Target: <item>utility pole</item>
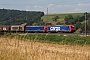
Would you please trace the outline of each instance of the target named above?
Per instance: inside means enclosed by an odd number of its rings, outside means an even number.
[[[48,21],[48,6],[47,9],[47,17],[46,21]]]
[[[47,9],[47,21],[48,19],[48,7]]]
[[[87,35],[87,12],[85,12],[85,38]]]
[[[47,16],[48,14],[48,7],[47,9]]]

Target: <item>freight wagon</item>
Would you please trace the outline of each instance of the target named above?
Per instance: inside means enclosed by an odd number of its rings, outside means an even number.
[[[24,32],[25,30],[24,31],[25,27],[26,26],[18,25],[14,25],[10,26],[10,31],[13,32]]]
[[[44,27],[42,26],[26,26],[25,28],[25,32],[44,32]]]
[[[0,32],[9,32],[10,30],[10,26],[0,26]]]

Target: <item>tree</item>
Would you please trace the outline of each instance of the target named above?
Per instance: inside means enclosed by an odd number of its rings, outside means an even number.
[[[73,24],[73,16],[71,15],[67,15],[69,16],[65,16],[64,21],[65,19],[65,24]]]
[[[71,14],[69,15],[68,16],[69,19],[73,19],[73,17]]]
[[[59,19],[59,16],[54,16],[56,17],[52,18],[54,22],[55,21],[56,23],[57,19]]]
[[[80,27],[81,29],[80,33],[81,31],[81,33],[84,32],[85,28],[84,30],[85,25],[83,24],[82,23]]]
[[[75,24],[76,29],[79,29],[81,25],[81,23],[80,22],[76,22],[76,26]]]

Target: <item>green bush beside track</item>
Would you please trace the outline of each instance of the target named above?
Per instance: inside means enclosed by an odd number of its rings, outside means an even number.
[[[84,37],[76,35],[70,35],[66,36],[60,35],[55,35],[41,34],[29,34],[25,35],[15,34],[5,34],[1,36],[3,37],[16,38],[16,39],[25,40],[29,40],[41,42],[53,43],[60,44],[73,45],[90,45],[90,36]]]

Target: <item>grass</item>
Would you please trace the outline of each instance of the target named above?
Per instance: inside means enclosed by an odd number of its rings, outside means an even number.
[[[54,16],[59,16],[61,20],[64,20],[65,16],[68,16],[70,14],[75,17],[79,15],[82,16],[85,14],[83,13],[68,13],[66,14],[52,14],[44,15],[42,18],[44,22],[51,22],[52,20],[52,18],[56,17]]]
[[[14,34],[16,35],[10,34],[6,34],[5,33],[4,38],[5,36],[11,38],[16,38],[22,40],[27,40],[25,39],[30,40],[34,41],[34,40],[38,42],[42,42],[51,43],[60,44],[73,45],[90,45],[90,39],[89,41],[90,37],[90,36],[88,37],[84,37],[76,35],[72,35],[72,34],[67,36],[61,35],[63,34],[57,35],[51,35],[47,33],[48,34],[40,34],[34,33],[36,34],[28,34],[24,35]]]
[[[90,60],[90,46],[84,46],[74,45],[76,46],[68,45],[62,45],[54,44],[44,43],[36,42],[35,40],[38,38],[34,38],[34,40],[35,41],[29,40],[25,39],[27,40],[23,40],[17,39],[17,37],[12,38],[12,39],[9,37],[3,36],[5,37],[0,37],[0,60]]]

